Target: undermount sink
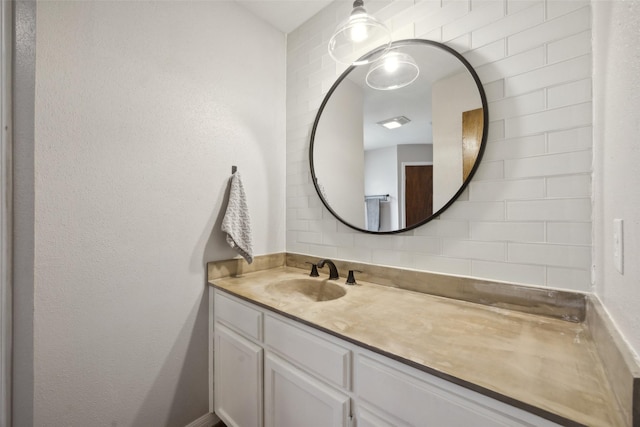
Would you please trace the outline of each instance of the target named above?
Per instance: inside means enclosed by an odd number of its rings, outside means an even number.
[[[347,291],[340,285],[327,279],[296,278],[284,280],[267,285],[266,289],[268,293],[279,298],[294,299],[305,302],[318,302],[335,300],[345,295]]]

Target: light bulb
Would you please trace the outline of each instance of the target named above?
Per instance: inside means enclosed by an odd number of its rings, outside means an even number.
[[[386,72],[390,74],[396,72],[399,67],[399,61],[397,56],[395,55],[388,55],[385,59],[384,64],[384,68]]]
[[[366,76],[367,85],[372,88],[378,90],[392,90],[404,87],[415,81],[419,74],[419,68],[414,59],[408,54],[398,51],[392,51],[385,55],[383,59],[371,65]]]
[[[365,24],[360,22],[361,23],[358,23],[354,24],[350,30],[350,36],[352,41],[355,42],[360,42],[364,41],[367,37],[368,36],[368,32]]]
[[[372,63],[381,58],[388,50],[391,43],[391,32],[385,25],[366,12],[364,5],[363,0],[355,0],[353,4],[353,9],[349,17],[338,26],[329,41],[328,50],[331,57],[336,61],[343,64],[360,65]],[[379,48],[375,49],[364,56],[362,56],[368,47],[372,46],[379,43]]]

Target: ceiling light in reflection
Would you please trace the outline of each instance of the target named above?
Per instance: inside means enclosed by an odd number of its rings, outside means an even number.
[[[366,77],[367,86],[377,90],[392,90],[401,88],[409,85],[415,81],[419,74],[419,68],[414,59],[409,55],[405,53],[395,51],[391,51],[382,58],[371,65]]]

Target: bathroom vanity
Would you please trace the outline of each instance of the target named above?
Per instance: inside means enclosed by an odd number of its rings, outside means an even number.
[[[236,272],[227,276],[210,277],[213,339],[215,413],[230,427],[347,426],[541,426],[564,425],[627,426],[597,354],[589,329],[583,324],[549,317],[400,289],[359,280],[356,286],[344,285],[344,277],[331,286],[341,286],[346,292],[327,301],[293,290],[287,295],[276,285],[283,282],[316,280],[319,288],[327,281],[326,272],[316,279],[309,279],[309,270],[281,266],[248,273]]]

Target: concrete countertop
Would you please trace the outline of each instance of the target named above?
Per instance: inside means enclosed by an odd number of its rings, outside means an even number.
[[[346,289],[346,295],[333,301],[307,302],[294,296],[285,298],[268,291],[268,284],[293,278],[309,278],[308,271],[290,267],[277,267],[235,277],[216,278],[210,282],[215,287],[244,299],[425,371],[549,419],[563,425],[614,426],[625,425],[601,363],[591,334],[585,323],[577,323],[505,309],[493,307],[360,281],[354,286],[344,285],[344,278],[334,281]],[[327,280],[325,274],[318,281]]]

